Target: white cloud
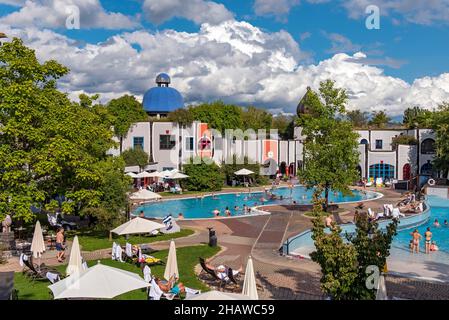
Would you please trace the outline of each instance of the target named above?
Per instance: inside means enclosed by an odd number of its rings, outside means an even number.
[[[449,23],[449,0],[429,0],[425,1],[421,0],[344,0],[346,1],[341,1],[343,6],[347,9],[349,16],[357,19],[366,15],[365,10],[368,5],[377,5],[380,9],[380,14],[387,16],[399,15],[406,21],[410,23],[428,25],[436,23]],[[393,17],[392,18],[393,23],[398,24],[400,21]]]
[[[0,24],[0,29],[10,36],[20,36],[26,44],[36,49],[40,61],[53,58],[70,67],[71,73],[59,82],[61,89],[74,95],[80,92],[99,93],[107,100],[129,92],[141,97],[148,88],[154,86],[154,78],[158,72],[168,72],[172,78],[172,85],[182,93],[187,103],[191,103],[221,99],[227,102],[263,106],[268,109],[294,113],[297,104],[305,92],[307,86],[317,89],[321,80],[334,79],[339,87],[347,88],[350,98],[349,109],[358,108],[366,111],[386,109],[392,116],[401,114],[405,108],[417,104],[431,109],[449,97],[449,72],[435,77],[423,77],[409,83],[401,79],[385,75],[383,69],[367,64],[367,55],[359,52],[353,55],[339,53],[316,64],[310,64],[308,56],[286,31],[268,33],[246,22],[228,21],[218,25],[203,24],[198,32],[191,33],[169,30],[153,33],[142,30],[115,35],[106,42],[81,46],[75,41],[53,31],[30,28],[19,29]]]
[[[20,6],[24,4],[26,0],[0,0],[0,4],[4,4],[14,6]]]
[[[256,14],[260,16],[269,15],[275,16],[279,20],[285,21],[287,16],[292,8],[300,4],[300,0],[255,0],[254,5],[254,10]]]
[[[352,43],[352,41],[348,38],[340,34],[336,33],[331,33],[323,32],[326,38],[328,38],[331,42],[331,48],[326,51],[329,53],[336,53],[347,52],[352,53],[360,50],[362,47],[361,45]]]
[[[143,10],[146,18],[153,23],[157,25],[169,20],[174,17],[180,17],[185,18],[199,24],[205,23],[216,24],[220,23],[224,21],[233,19],[233,13],[226,9],[224,5],[212,1],[200,0],[167,0],[163,1],[157,0],[145,0],[143,6]]]
[[[16,4],[21,7],[20,10],[10,13],[10,14],[0,18],[0,23],[2,23],[16,27],[62,28],[66,28],[66,21],[73,11],[70,6],[75,6],[79,8],[80,28],[124,29],[130,29],[139,26],[135,18],[129,17],[120,13],[108,12],[103,8],[99,0],[36,0],[34,1],[29,0],[25,1],[15,1]],[[4,2],[13,2],[9,0],[0,0]]]

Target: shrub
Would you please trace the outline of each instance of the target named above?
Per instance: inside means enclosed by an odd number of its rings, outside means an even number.
[[[401,135],[394,137],[392,140],[392,145],[393,149],[396,149],[398,145],[415,145],[417,144],[417,140],[414,136],[406,135]]]
[[[223,173],[225,177],[225,180],[228,185],[232,185],[232,180],[237,179],[243,179],[236,176],[234,173],[239,170],[244,168],[254,172],[254,173],[249,176],[252,180],[255,185],[263,185],[268,183],[268,178],[265,176],[260,174],[260,163],[253,163],[249,164],[249,160],[248,157],[244,157],[244,159],[239,158],[235,155],[233,155],[232,160],[228,158],[228,161],[222,163],[222,167],[221,168]]]
[[[224,184],[224,175],[221,171],[220,167],[214,162],[209,159],[204,159],[192,158],[191,161],[183,166],[183,170],[185,174],[189,176],[189,178],[182,180],[181,183],[182,188],[186,189],[190,191],[220,191]]]

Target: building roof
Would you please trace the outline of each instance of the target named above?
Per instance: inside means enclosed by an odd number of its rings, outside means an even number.
[[[169,76],[164,73],[160,73],[156,78],[157,86],[150,89],[144,94],[143,101],[143,107],[146,112],[153,113],[167,113],[183,107],[184,107],[184,103],[182,95],[175,89],[168,86],[171,81]]]

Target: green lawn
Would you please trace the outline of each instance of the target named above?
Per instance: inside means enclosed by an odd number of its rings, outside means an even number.
[[[72,240],[75,235],[78,235],[79,242],[82,250],[87,251],[94,251],[99,249],[103,249],[112,247],[112,241],[109,241],[109,232],[105,231],[83,230],[78,231],[71,231],[67,233],[68,240]],[[128,242],[132,244],[143,244],[173,239],[188,236],[194,233],[194,231],[189,229],[182,229],[181,231],[176,233],[170,234],[162,234],[155,236],[141,236],[137,235],[135,236],[129,236],[128,240],[123,236],[118,236],[114,234],[112,239],[117,243],[119,243],[123,246]]]
[[[177,255],[178,267],[180,274],[180,281],[188,287],[205,291],[210,290],[197,277],[194,272],[195,265],[198,264],[198,257],[208,258],[216,254],[221,249],[217,247],[213,248],[205,245],[186,247],[177,249]],[[15,287],[18,291],[18,296],[19,300],[46,300],[51,299],[50,290],[47,288],[50,283],[49,281],[31,281],[18,271],[15,275]],[[101,263],[139,274],[143,277],[142,271],[136,265],[129,263],[123,263],[109,259],[103,259]],[[147,300],[145,289],[128,292],[115,298],[121,300]],[[151,266],[152,274],[162,278],[166,266]],[[169,250],[164,250],[152,254],[156,257],[166,261]],[[56,268],[61,272],[65,272],[66,265],[61,265]],[[97,261],[89,261],[87,265],[91,266],[97,263]]]

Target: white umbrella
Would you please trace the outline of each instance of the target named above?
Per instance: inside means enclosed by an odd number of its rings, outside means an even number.
[[[138,234],[151,233],[152,231],[160,229],[165,227],[165,224],[158,223],[153,221],[138,217],[136,217],[112,230],[110,231],[119,235],[134,234]]]
[[[164,274],[164,278],[168,281],[173,276],[178,279],[179,279],[178,265],[177,262],[176,251],[175,242],[172,240],[170,243],[169,253],[168,256],[165,270]]]
[[[41,225],[39,221],[36,222],[36,223],[31,246],[31,251],[33,254],[34,258],[41,258],[41,257],[44,251],[45,253],[46,248],[43,236]]]
[[[258,293],[257,291],[256,280],[254,272],[253,262],[251,256],[249,256],[246,268],[243,286],[242,294],[248,296],[253,300],[258,300]]]
[[[149,177],[162,178],[165,176],[160,172],[156,171],[153,172],[150,172],[149,175]]]
[[[176,172],[178,171],[176,170],[175,172],[175,169],[171,170],[165,170],[161,172],[161,175],[164,177],[169,177],[175,173]]]
[[[153,192],[146,189],[142,189],[132,194],[128,197],[132,200],[153,200],[162,198],[163,197],[158,194]]]
[[[74,274],[47,287],[53,292],[54,299],[75,298],[86,298],[109,299],[124,293],[142,288],[148,287],[149,283],[145,282],[138,274],[107,266],[99,263],[79,274]]]
[[[132,178],[138,178],[137,174],[136,174],[132,172],[129,172],[125,174],[129,176]]]
[[[152,176],[149,172],[145,171],[141,172],[136,175],[136,178],[145,178],[152,177]]]
[[[386,288],[385,277],[382,275],[381,275],[378,282],[378,286],[376,296],[376,300],[388,300],[388,298]]]
[[[250,170],[244,168],[240,170],[239,170],[233,173],[236,175],[240,175],[245,176],[252,174],[254,174],[254,172]]]
[[[66,269],[66,274],[69,275],[78,273],[82,271],[83,269],[82,264],[82,260],[79,242],[77,236],[75,236],[72,243],[72,246],[68,265]]]
[[[171,179],[184,179],[189,177],[189,176],[179,172],[176,172],[166,178]]]
[[[222,292],[214,290],[200,294],[191,296],[191,297],[184,299],[187,300],[253,300],[248,296],[240,294],[226,292]]]

